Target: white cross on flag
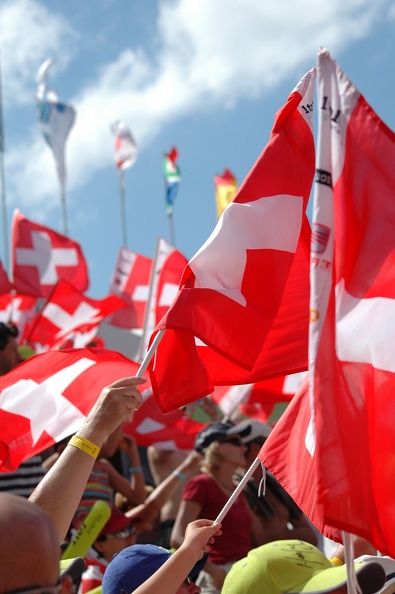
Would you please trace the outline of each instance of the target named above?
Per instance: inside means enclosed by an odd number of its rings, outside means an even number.
[[[82,292],[86,291],[89,286],[88,272],[85,259],[79,244],[65,236],[49,228],[33,222],[24,217],[19,211],[15,209],[12,225],[12,275],[15,288],[18,293],[39,297],[48,297],[60,278],[65,280],[74,285],[76,289]]]
[[[30,323],[35,314],[35,309],[37,302],[36,298],[28,296],[9,293],[0,296],[0,321],[5,322],[11,321],[18,327],[19,333],[19,342],[23,344],[24,332],[25,327]]]
[[[106,349],[76,349],[67,351],[50,351],[30,358],[0,379],[0,472],[15,470],[22,461],[44,450],[78,430],[104,387],[121,378],[137,375],[138,365],[120,354]]]
[[[52,347],[65,339],[71,334],[76,331],[87,333],[88,342],[91,335],[87,332],[98,327],[101,321],[115,311],[125,306],[121,299],[113,295],[100,300],[91,299],[85,296],[64,280],[60,280],[44,306],[31,323],[31,329],[28,340]]]
[[[121,247],[118,254],[118,258],[109,290],[110,294],[116,295],[121,298],[128,307],[116,312],[112,317],[110,321],[112,325],[127,329],[138,328],[143,328],[144,322],[144,318],[149,291],[150,276],[152,264],[152,260],[142,255],[132,252],[126,248]]]
[[[309,227],[305,213],[314,174],[314,142],[312,130],[312,106],[315,73],[314,69],[305,75],[277,114],[269,142],[240,188],[234,200],[224,211],[213,233],[186,267],[176,300],[155,331],[166,330],[149,367],[154,394],[162,409],[166,412],[212,392],[213,386],[249,383],[270,377],[305,370],[307,366],[308,308],[309,294]],[[197,345],[195,337],[204,342],[206,346]]]

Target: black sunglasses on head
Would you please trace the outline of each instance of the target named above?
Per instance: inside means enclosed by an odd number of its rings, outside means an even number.
[[[220,441],[222,442],[219,443],[228,443],[237,446],[242,446],[243,444],[240,438],[236,437],[232,437],[234,438],[226,438]]]

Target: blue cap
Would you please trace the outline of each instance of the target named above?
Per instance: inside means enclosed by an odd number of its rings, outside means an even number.
[[[103,579],[102,586],[102,594],[120,594],[121,590],[125,590],[129,594],[133,592],[157,571],[172,555],[171,551],[156,545],[148,544],[136,544],[122,550],[119,554],[115,555],[106,569]],[[196,576],[206,563],[207,555],[204,555],[202,559],[195,565],[189,574],[190,577]]]

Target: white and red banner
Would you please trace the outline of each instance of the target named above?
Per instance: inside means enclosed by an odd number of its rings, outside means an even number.
[[[175,247],[170,244],[163,238],[159,238],[157,244],[155,257],[152,266],[149,295],[145,313],[144,327],[139,352],[139,359],[142,360],[146,354],[150,337],[154,331],[156,326],[165,315],[177,295],[182,274],[188,261]]]
[[[364,537],[383,554],[395,556],[395,502],[392,494],[395,447],[393,436],[395,369],[392,351],[395,335],[395,236],[395,135],[382,121],[326,51],[322,50],[318,56],[319,88],[318,108],[319,134],[311,252],[311,298],[309,352],[310,390],[296,396],[280,423],[285,424],[289,414],[299,421],[282,444],[276,427],[259,456],[285,486],[294,485],[290,494],[324,534],[330,534],[331,526]],[[304,423],[295,411],[296,406],[303,411]]]
[[[137,328],[142,330],[144,323],[144,319],[149,292],[150,277],[152,264],[152,260],[145,256],[133,252],[122,246],[119,251],[116,265],[111,283],[109,293],[121,298],[126,303],[127,307],[119,311],[112,316],[110,323],[115,326],[127,329]]]
[[[277,114],[269,142],[240,188],[234,200],[225,210],[212,234],[186,267],[176,300],[155,331],[166,330],[150,366],[151,381],[155,397],[163,410],[168,411],[213,392],[213,386],[249,383],[267,378],[305,370],[307,366],[309,283],[309,253],[310,231],[305,213],[314,174],[314,142],[312,130],[312,108],[315,69],[305,75]],[[207,346],[195,343],[198,338]]]
[[[116,121],[111,126],[111,130],[115,137],[115,149],[114,160],[117,168],[122,171],[133,166],[136,160],[138,149],[137,144],[129,128],[121,121]]]
[[[12,223],[12,275],[15,288],[18,293],[38,297],[48,297],[59,279],[63,279],[74,285],[76,289],[82,292],[86,291],[89,286],[88,271],[86,262],[80,245],[71,239],[49,228],[30,221],[17,210],[15,210]]]
[[[138,365],[118,353],[104,349],[76,349],[70,350],[49,351],[31,358],[0,378],[0,471],[11,471],[16,469],[22,461],[44,450],[78,430],[104,387],[123,377],[135,376],[138,370]]]
[[[123,432],[128,433],[134,436],[138,445],[147,447],[153,444],[157,449],[176,450],[193,450],[195,439],[197,435],[205,425],[197,422],[187,416],[184,411],[178,410],[164,414],[160,409],[152,393],[152,388],[147,388],[142,392],[143,402],[135,414],[132,421],[123,424]]]
[[[62,342],[77,331],[86,335],[86,343],[79,346],[85,346],[91,339],[91,331],[97,329],[102,320],[117,310],[124,307],[124,303],[120,298],[113,295],[100,300],[91,299],[78,291],[70,283],[60,280],[40,312],[35,317],[31,324],[29,336],[29,341],[39,343],[48,347],[53,347]]]

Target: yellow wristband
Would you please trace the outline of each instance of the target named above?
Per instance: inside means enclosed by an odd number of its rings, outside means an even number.
[[[96,459],[100,451],[100,447],[88,440],[83,438],[76,435],[73,435],[67,444],[77,448],[89,455],[93,458]]]
[[[340,558],[334,557],[332,557],[329,559],[331,563],[335,566],[340,566],[344,565],[344,562],[339,559]]]

